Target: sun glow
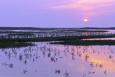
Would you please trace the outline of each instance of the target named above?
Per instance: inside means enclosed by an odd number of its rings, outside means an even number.
[[[82,20],[85,22],[86,22],[90,21],[86,18]]]

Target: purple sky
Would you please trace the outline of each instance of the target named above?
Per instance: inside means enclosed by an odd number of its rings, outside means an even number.
[[[115,25],[115,0],[0,0],[0,26],[32,26],[39,27],[114,27]],[[88,22],[85,22],[82,20],[87,19],[88,19]]]

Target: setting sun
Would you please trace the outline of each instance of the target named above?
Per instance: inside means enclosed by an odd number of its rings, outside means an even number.
[[[90,21],[86,18],[82,20],[85,22],[86,22]]]

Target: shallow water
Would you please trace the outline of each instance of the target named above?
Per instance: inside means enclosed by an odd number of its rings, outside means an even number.
[[[0,77],[115,77],[115,46],[78,46],[60,45],[50,44],[46,42],[41,42],[43,43],[36,43],[36,46],[33,46],[21,48],[14,48],[4,49],[0,49]]]
[[[113,38],[95,38],[83,39],[81,40],[115,40],[115,37],[111,37]]]

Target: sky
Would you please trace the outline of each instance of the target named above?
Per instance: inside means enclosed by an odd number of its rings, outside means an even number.
[[[0,0],[0,26],[2,27],[9,26],[26,27],[50,27],[65,28],[87,27],[115,27],[115,0]]]

